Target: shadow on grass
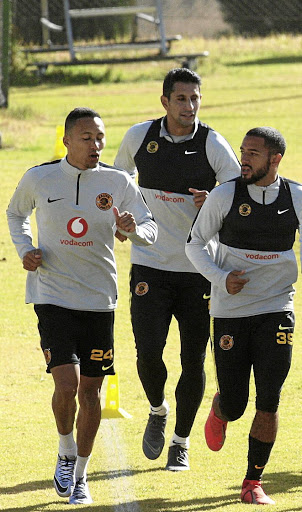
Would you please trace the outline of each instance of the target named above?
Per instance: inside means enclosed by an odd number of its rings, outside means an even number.
[[[227,507],[239,504],[240,484],[238,486],[229,488],[225,485],[227,494],[213,497],[203,497],[199,499],[185,499],[169,500],[159,497],[152,499],[146,499],[109,505],[101,505],[93,504],[86,506],[81,506],[81,510],[85,511],[104,512],[147,512],[168,512],[173,509],[173,512],[180,512],[184,511],[197,512],[208,511],[220,508],[226,511]],[[296,488],[300,488],[301,482],[301,474],[289,472],[267,473],[264,479],[264,486],[269,495],[281,493],[296,493]],[[88,477],[90,481],[108,481],[115,479],[134,476],[141,473],[149,474],[159,471],[163,471],[162,468],[154,468],[149,470],[119,470],[107,472],[106,471],[94,472]],[[58,508],[50,508],[54,512],[61,512],[68,509],[68,500],[65,501],[59,500],[45,503],[4,509],[7,512],[32,512],[37,511],[42,512],[50,507],[57,506]],[[52,488],[52,480],[45,480],[26,483],[7,488],[0,488],[0,494],[14,494],[50,488]],[[302,505],[295,508],[290,509],[291,512],[297,512],[302,511]],[[221,488],[225,484],[221,482]],[[235,492],[230,494],[230,490]]]
[[[236,62],[230,62],[225,65],[228,67],[237,66],[241,66],[264,65],[270,65],[289,64],[302,63],[302,56],[300,55],[294,56],[290,55],[292,56],[279,56],[268,58],[261,58],[252,60]]]

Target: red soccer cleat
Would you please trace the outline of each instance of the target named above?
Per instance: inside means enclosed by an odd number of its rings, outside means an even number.
[[[222,420],[215,415],[214,411],[213,404],[208,417],[205,426],[205,436],[206,442],[209,448],[213,451],[219,451],[222,447],[224,443],[226,436],[225,434],[228,422]],[[214,397],[213,401],[214,403],[215,398],[220,393],[216,393]]]
[[[255,480],[251,480],[245,479],[242,485],[241,497],[241,501],[244,503],[259,505],[267,505],[271,504],[272,506],[276,502],[270,498],[270,497],[266,495],[262,488],[260,481]]]

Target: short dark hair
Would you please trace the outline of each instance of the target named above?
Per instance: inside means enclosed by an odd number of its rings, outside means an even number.
[[[201,85],[201,78],[198,74],[193,71],[186,68],[174,68],[168,72],[164,79],[163,84],[163,95],[169,99],[170,99],[170,96],[174,89],[174,84],[177,82],[189,83],[193,83],[197,84],[199,89]]]
[[[101,116],[94,110],[90,108],[86,107],[77,107],[70,112],[66,118],[65,123],[65,132],[67,132],[71,130],[75,124],[78,119],[85,118],[85,117],[92,118],[98,117],[101,118]]]
[[[280,153],[283,157],[286,149],[286,141],[282,135],[277,129],[270,127],[262,126],[264,127],[257,127],[250,130],[246,133],[246,136],[252,136],[262,138],[264,139],[265,146],[269,148],[272,154]]]

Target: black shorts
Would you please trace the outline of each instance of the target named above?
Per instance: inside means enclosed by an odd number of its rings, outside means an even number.
[[[200,273],[173,272],[132,264],[130,287],[131,295],[131,318],[138,356],[149,360],[157,360],[161,359],[166,342],[170,324],[173,315],[177,320],[180,333],[181,345],[181,359],[182,365],[197,364],[204,361],[209,334],[209,311],[210,283]]]
[[[38,317],[38,327],[41,339],[41,347],[43,351],[47,366],[47,374],[54,367],[67,364],[79,364],[81,374],[90,377],[96,377],[115,374],[114,369],[114,348],[113,335],[114,315],[114,311],[104,312],[81,311],[64,308],[55,305],[45,304],[35,304],[34,309]]]
[[[256,409],[267,412],[276,412],[279,404],[281,389],[289,370],[291,363],[293,336],[295,319],[293,312],[279,312],[240,318],[211,318],[211,340],[220,395],[220,404],[223,414],[230,420],[235,420],[243,414],[248,401],[251,367],[253,369],[256,391]]]

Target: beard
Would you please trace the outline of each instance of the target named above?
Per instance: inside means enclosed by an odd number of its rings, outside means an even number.
[[[266,177],[269,172],[270,167],[270,163],[268,159],[266,166],[254,172],[252,176],[249,178],[244,177],[246,176],[241,176],[240,179],[243,183],[248,184],[252,184],[256,183],[265,177]],[[252,171],[251,167],[247,166],[251,169]]]

